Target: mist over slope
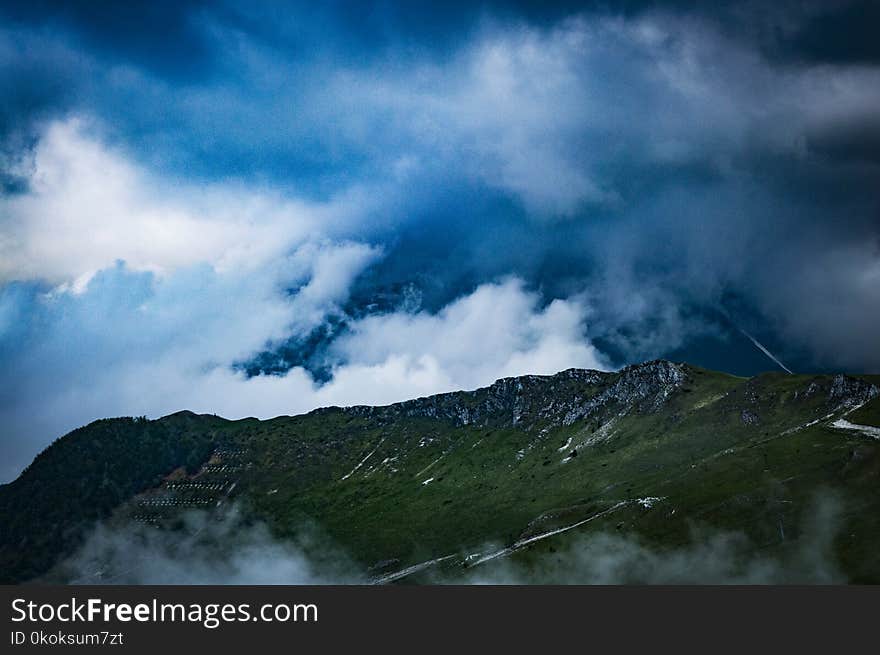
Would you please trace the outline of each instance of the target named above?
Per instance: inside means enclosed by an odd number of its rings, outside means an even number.
[[[880,378],[873,376],[767,374],[747,379],[660,360],[610,373],[573,368],[554,375],[505,378],[486,388],[437,395],[382,407],[332,407],[297,416],[233,421],[184,411],[158,420],[105,419],[70,433],[45,450],[14,482],[0,487],[0,564],[7,583],[35,579],[74,582],[392,582],[481,581],[562,582],[864,582],[880,580],[880,557],[874,547],[880,532],[876,485],[880,469],[880,445],[873,432],[880,423]]]

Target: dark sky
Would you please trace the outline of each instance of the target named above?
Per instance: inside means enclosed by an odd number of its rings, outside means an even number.
[[[880,5],[872,2],[527,2],[475,3],[0,2],[0,417],[8,478],[54,437],[101,415],[158,415],[183,407],[232,415],[295,413],[326,403],[381,402],[491,381],[497,376],[581,366],[612,367],[667,356],[747,376],[776,367],[741,331],[752,334],[793,371],[880,371],[880,47]]]

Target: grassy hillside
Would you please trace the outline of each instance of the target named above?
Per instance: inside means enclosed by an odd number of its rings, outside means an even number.
[[[80,544],[85,533],[99,520],[109,517],[114,510],[138,493],[161,484],[164,476],[170,470],[181,466],[195,473],[213,450],[214,429],[220,419],[181,414],[154,421],[137,418],[103,419],[74,431],[53,443],[12,483],[0,487],[0,573],[3,582],[18,582],[41,575],[63,555],[69,553]]]
[[[23,581],[42,575],[79,544],[85,531],[99,518],[121,527],[135,523],[173,530],[180,512],[236,502],[253,518],[266,522],[279,539],[293,539],[304,524],[316,524],[378,580],[410,579],[494,565],[509,557],[525,566],[585,534],[600,532],[633,536],[657,549],[678,548],[694,540],[695,528],[740,532],[756,551],[792,558],[807,525],[816,491],[831,490],[842,500],[832,552],[850,581],[880,583],[880,555],[874,546],[880,536],[880,443],[867,426],[880,426],[878,377],[764,375],[745,379],[669,362],[652,362],[613,373],[573,370],[554,375],[504,379],[485,389],[441,395],[380,408],[328,408],[300,416],[234,421],[183,413],[152,421],[124,419],[100,421],[65,436],[39,456],[17,481],[0,488],[0,568],[6,581]],[[408,576],[397,575],[412,565],[444,557],[443,562]],[[543,539],[537,537],[584,521],[580,526]],[[505,546],[505,556],[477,564]]]

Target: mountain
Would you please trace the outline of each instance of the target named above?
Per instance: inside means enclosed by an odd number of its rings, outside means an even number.
[[[314,525],[376,581],[424,580],[429,569],[436,575],[483,567],[508,558],[527,564],[589,534],[624,535],[661,552],[686,547],[708,531],[741,534],[753,554],[787,561],[801,551],[811,524],[816,494],[831,494],[840,500],[829,548],[847,581],[880,583],[880,376],[764,374],[747,379],[667,361],[654,361],[612,372],[572,369],[553,375],[504,378],[483,389],[442,394],[381,407],[324,408],[301,416],[234,420],[183,411],[157,420],[126,418],[98,420],[55,441],[14,481],[0,487],[0,574],[4,583],[70,579],[63,565],[98,522],[121,531],[147,527],[170,532],[183,529],[180,517],[192,508],[217,515],[234,504],[251,521],[264,523],[278,541],[294,540],[305,525]],[[92,582],[110,579],[97,573]]]

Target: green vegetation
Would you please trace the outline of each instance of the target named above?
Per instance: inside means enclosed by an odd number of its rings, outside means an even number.
[[[796,547],[817,490],[834,490],[843,500],[842,527],[834,542],[834,554],[848,577],[855,582],[880,582],[880,555],[874,547],[880,535],[880,440],[830,425],[841,416],[861,425],[880,425],[879,377],[761,375],[749,380],[667,362],[653,362],[610,374],[582,371],[502,380],[483,390],[442,395],[382,408],[330,408],[295,417],[234,421],[183,413],[153,421],[119,419],[96,422],[55,442],[13,483],[0,487],[0,561],[6,582],[38,577],[76,546],[89,525],[106,517],[119,526],[136,520],[170,528],[185,509],[235,499],[255,519],[264,520],[279,538],[295,538],[304,524],[315,524],[363,566],[378,574],[453,553],[452,567],[492,543],[503,546],[615,509],[576,530],[539,542],[515,556],[525,562],[586,531],[633,535],[655,548],[676,548],[692,541],[695,526],[743,533],[756,550],[785,557]],[[659,498],[646,506],[638,499]]]
[[[71,552],[97,520],[107,518],[115,508],[143,490],[160,485],[165,474],[180,466],[195,471],[207,458],[213,447],[213,428],[220,420],[183,413],[158,421],[148,421],[142,418],[103,419],[76,430],[52,443],[14,482],[0,487],[0,569],[3,583],[25,581],[42,574],[62,555]]]

